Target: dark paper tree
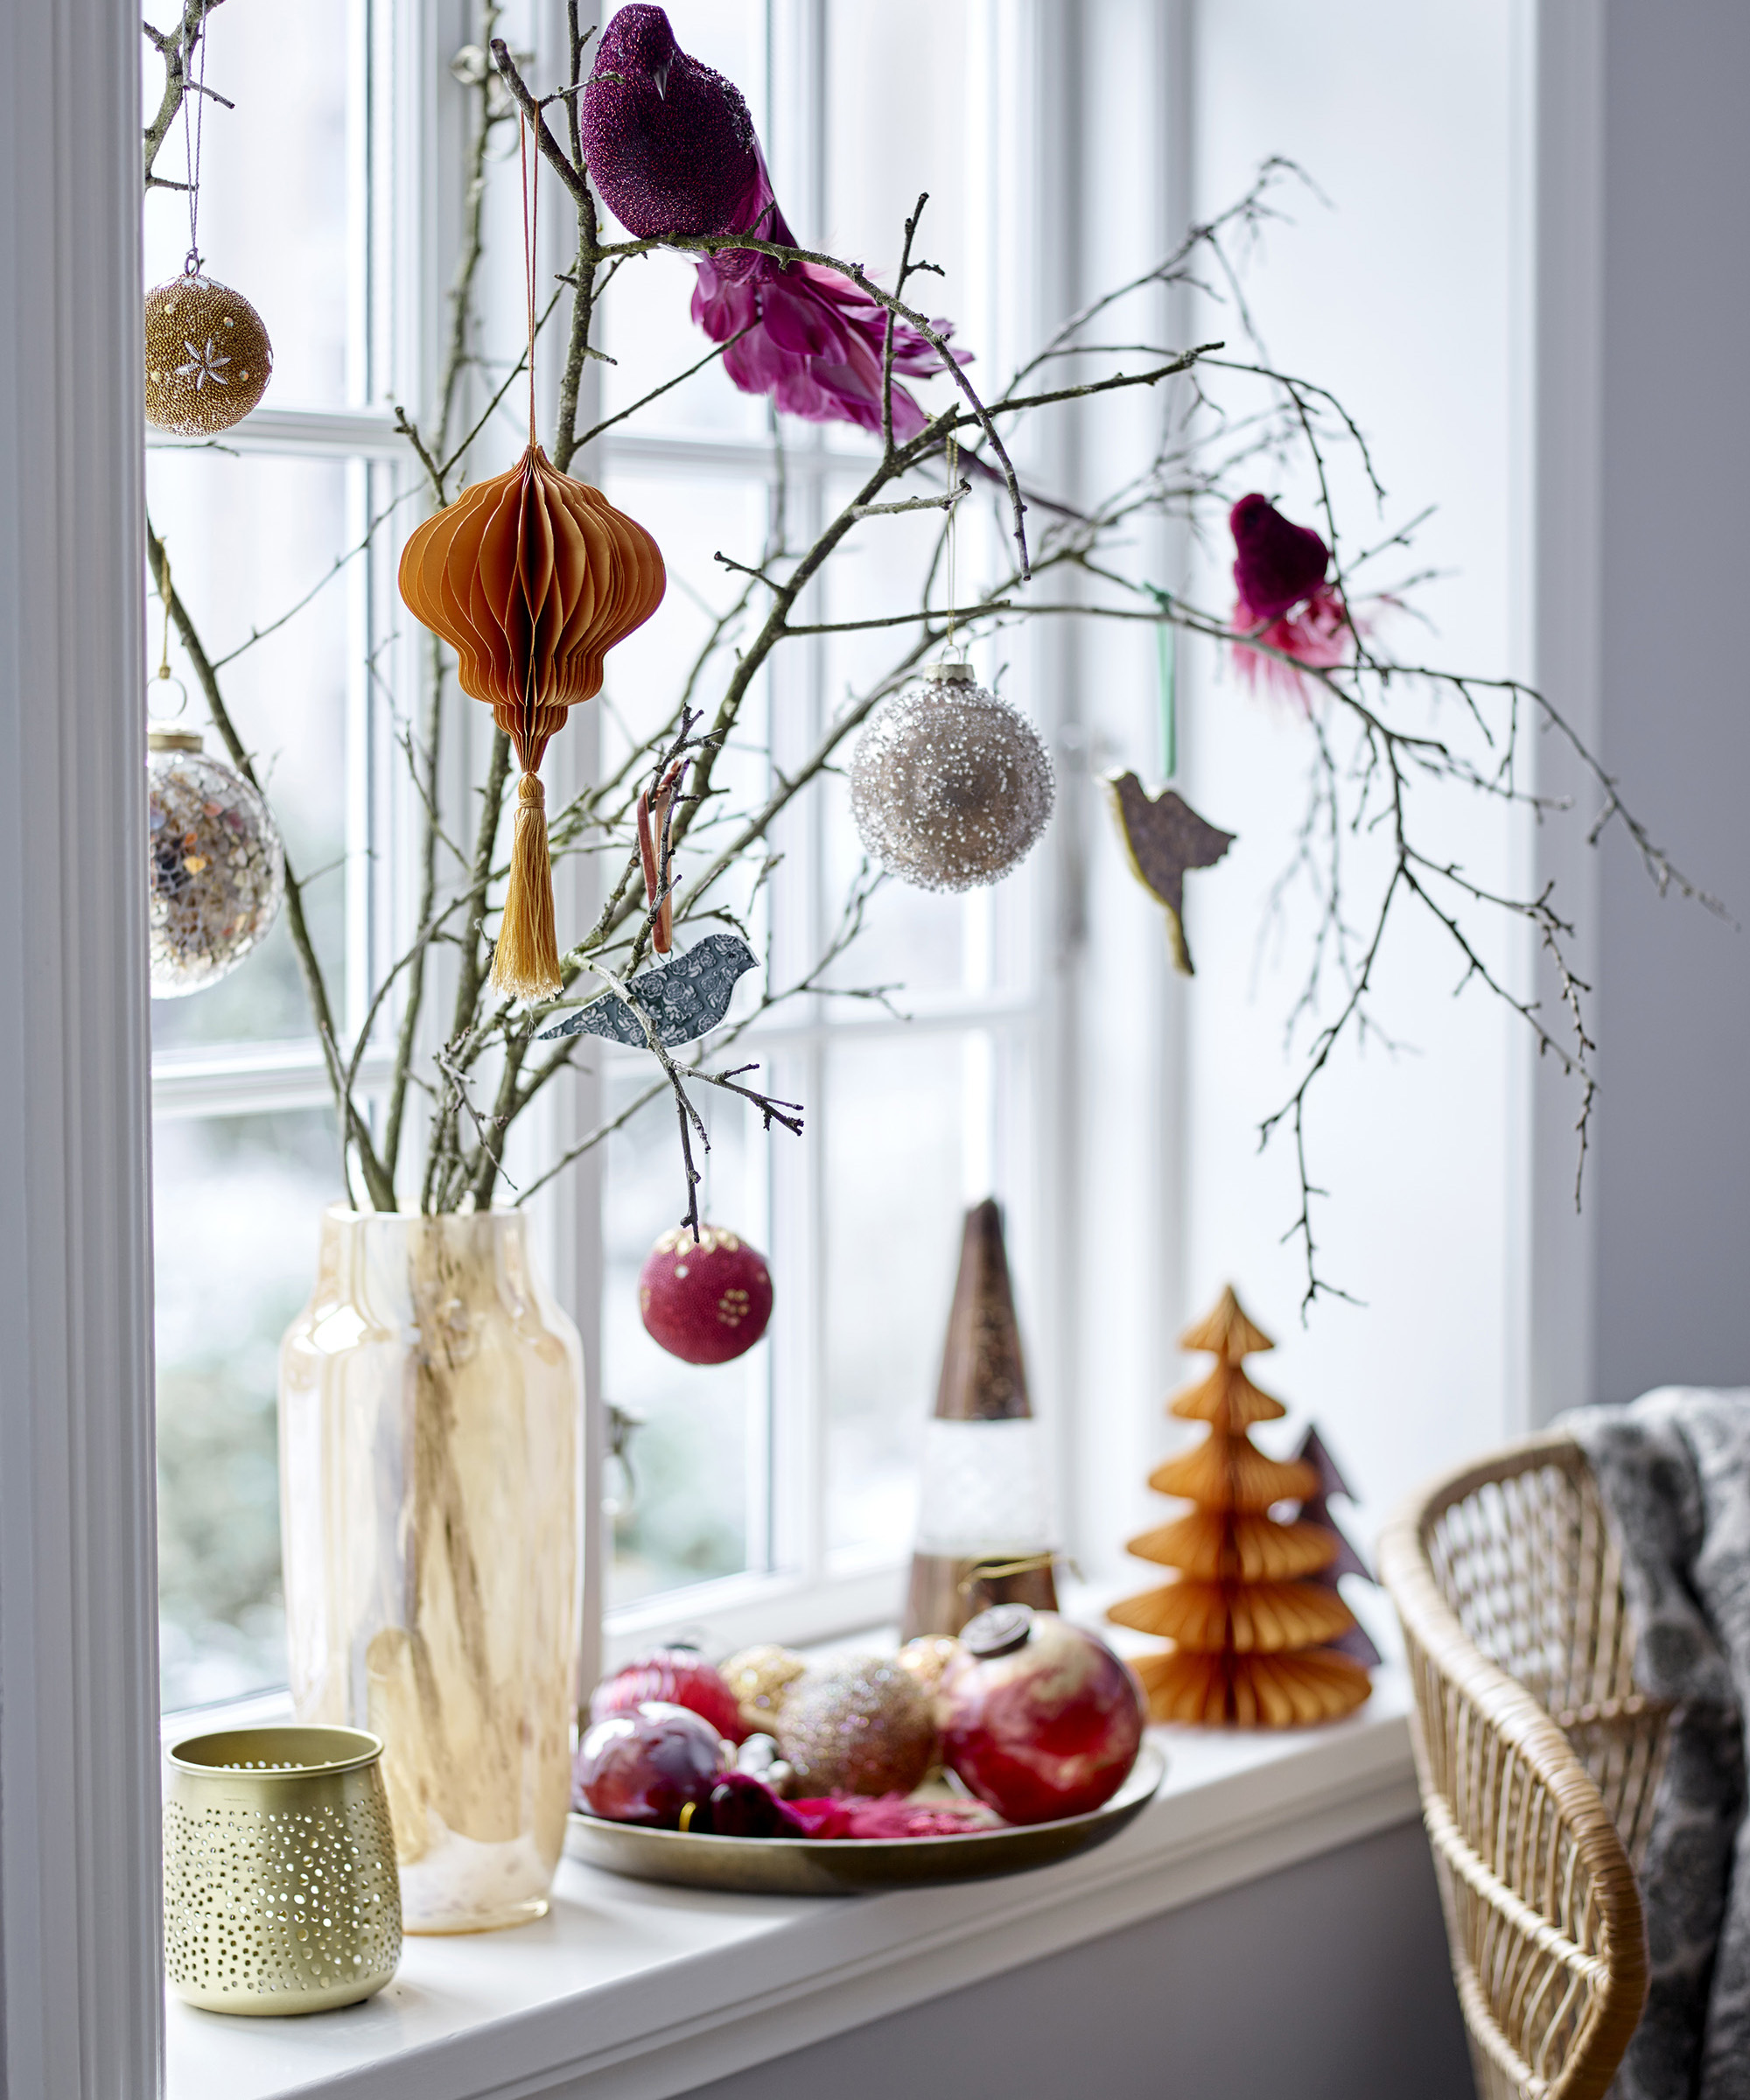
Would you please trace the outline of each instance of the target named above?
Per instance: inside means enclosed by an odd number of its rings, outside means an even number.
[[[1339,1494],[1353,1502],[1354,1496],[1315,1426],[1309,1425],[1294,1455],[1297,1460],[1313,1467],[1320,1481],[1317,1492],[1300,1504],[1297,1521],[1327,1530],[1337,1543],[1335,1558],[1309,1578],[1336,1592],[1342,1574],[1353,1574],[1371,1584],[1376,1581],[1364,1560],[1329,1512],[1329,1500]],[[1368,1670],[1379,1665],[1383,1658],[1359,1620],[1330,1644]]]
[[[1274,1460],[1251,1445],[1251,1425],[1285,1415],[1284,1405],[1253,1385],[1243,1369],[1244,1358],[1275,1346],[1245,1315],[1230,1286],[1212,1314],[1180,1337],[1185,1349],[1212,1352],[1219,1361],[1209,1376],[1168,1404],[1170,1414],[1208,1424],[1205,1441],[1156,1467],[1148,1482],[1156,1492],[1190,1500],[1192,1512],[1129,1542],[1129,1552],[1176,1572],[1166,1586],[1117,1603],[1107,1614],[1113,1623],[1169,1640],[1170,1650],[1133,1662],[1153,1719],[1205,1725],[1284,1726],[1334,1719],[1364,1702],[1372,1689],[1365,1668],[1331,1644],[1356,1624],[1334,1586],[1312,1579],[1338,1559],[1340,1536],[1331,1523],[1278,1521],[1270,1511],[1281,1502],[1311,1502],[1320,1492],[1322,1476],[1310,1462]]]

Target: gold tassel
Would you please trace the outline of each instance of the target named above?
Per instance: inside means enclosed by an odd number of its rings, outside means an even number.
[[[556,996],[563,988],[556,940],[554,900],[542,782],[535,774],[527,771],[521,776],[508,883],[490,978],[493,988],[500,993],[530,1001]]]

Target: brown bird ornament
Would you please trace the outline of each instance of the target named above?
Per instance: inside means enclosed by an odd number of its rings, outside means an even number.
[[[1186,976],[1194,974],[1183,926],[1183,878],[1186,871],[1215,865],[1236,837],[1207,822],[1171,788],[1151,798],[1133,771],[1109,778],[1106,786],[1122,841],[1136,877],[1165,907],[1174,967]]]

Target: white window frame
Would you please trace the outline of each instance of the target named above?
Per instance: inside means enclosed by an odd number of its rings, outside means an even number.
[[[0,220],[0,2039],[8,2090],[67,2100],[121,2100],[156,2090],[162,2055],[144,806],[141,463],[139,59],[136,18],[102,0],[58,0],[46,17],[16,9],[6,18],[0,119],[14,208]],[[1573,385],[1572,352],[1602,312],[1599,142],[1602,120],[1601,18],[1540,4],[1530,124],[1536,159],[1531,392],[1537,429],[1526,505],[1536,582],[1534,670],[1552,692],[1592,694],[1599,577],[1569,531],[1573,486],[1591,486],[1604,438],[1593,385]],[[1074,1313],[1113,1281],[1108,1248],[1065,1265],[1054,1380],[1081,1386],[1077,1437],[1063,1452],[1115,1460],[1134,1432],[1101,1447],[1102,1430],[1117,1423],[1096,1323]],[[1088,1164],[1088,1122],[1111,1074],[1088,1062],[1066,1016],[1059,1027],[1064,1150],[1083,1164],[1063,1185],[1068,1243],[1093,1245],[1110,1184]],[[1579,1362],[1585,1277],[1568,1293],[1538,1296],[1526,1314],[1532,1362]],[[1532,1144],[1526,1199],[1534,1226],[1560,1218],[1571,1200],[1571,1151]],[[1066,129],[1078,103],[1075,26],[1042,10]],[[1102,1491],[1093,1463],[1073,1477],[1077,1518],[1097,1517]],[[1041,231],[1049,251],[1068,252],[1074,199]],[[1567,1111],[1531,1105],[1534,1139]],[[1158,1247],[1116,1284],[1158,1275]],[[1182,1110],[1161,1110],[1164,1160]],[[412,80],[408,107],[422,124],[433,121]],[[1146,8],[1165,36],[1185,13]],[[1066,797],[1066,851],[1074,851],[1074,794]]]

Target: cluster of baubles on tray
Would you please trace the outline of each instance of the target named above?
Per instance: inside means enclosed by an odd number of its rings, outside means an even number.
[[[1033,1825],[1093,1812],[1119,1791],[1136,1761],[1144,1724],[1140,1694],[1129,1670],[1101,1640],[1054,1614],[1005,1604],[980,1614],[955,1638],[914,1639],[893,1655],[859,1655],[814,1664],[779,1647],[750,1648],[715,1668],[697,1650],[676,1647],[644,1656],[597,1686],[576,1765],[576,1807],[596,1818],[718,1837],[857,1839],[951,1836],[1005,1825]]]

